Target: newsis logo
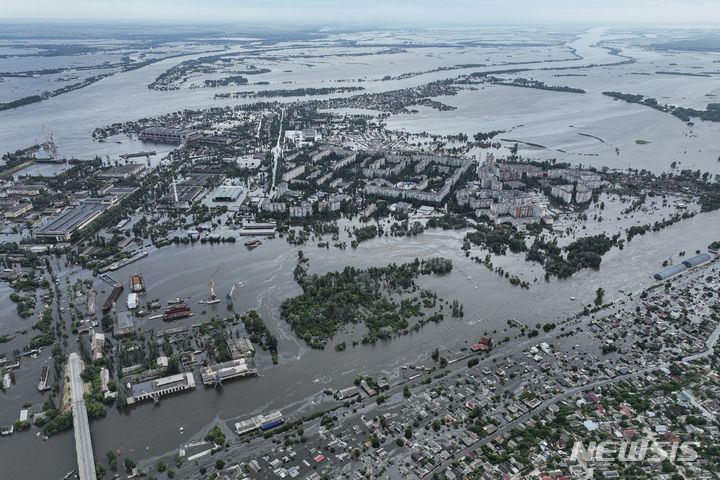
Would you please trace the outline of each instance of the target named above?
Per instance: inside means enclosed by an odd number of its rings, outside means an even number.
[[[652,438],[646,438],[641,440],[631,442],[623,441],[616,441],[588,442],[587,449],[582,442],[575,441],[569,460],[581,461],[587,464],[592,462],[601,463],[618,462],[622,463],[647,461],[652,462],[661,462],[665,460],[675,462],[692,463],[699,457],[695,449],[700,447],[698,442],[659,442]]]

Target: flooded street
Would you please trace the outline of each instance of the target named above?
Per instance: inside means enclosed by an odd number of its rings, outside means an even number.
[[[679,250],[694,251],[717,239],[720,212],[699,215],[659,232],[637,237],[621,251],[615,248],[606,255],[599,271],[583,270],[566,280],[543,281],[540,269],[524,261],[524,253],[492,260],[531,282],[530,291],[511,286],[503,278],[465,257],[459,248],[464,232],[432,230],[412,238],[381,237],[362,243],[356,250],[320,249],[313,244],[291,248],[284,239],[269,240],[251,252],[238,244],[219,246],[204,245],[168,247],[152,252],[145,259],[112,273],[118,280],[138,271],[143,273],[150,298],[190,297],[189,303],[197,315],[171,325],[158,320],[143,320],[143,324],[156,329],[199,323],[226,312],[225,302],[208,307],[204,316],[197,302],[206,295],[205,285],[221,261],[222,267],[215,280],[220,296],[234,281],[244,284],[235,295],[235,311],[256,308],[279,339],[279,365],[273,365],[268,352],[257,353],[260,376],[231,382],[216,390],[199,386],[196,390],[162,399],[158,407],[149,402],[119,411],[110,409],[106,418],[90,423],[96,457],[113,448],[137,460],[170,452],[214,423],[240,419],[274,409],[302,414],[318,409],[324,400],[323,389],[348,387],[357,375],[396,378],[402,365],[428,360],[431,350],[457,350],[483,334],[500,337],[510,318],[525,324],[557,322],[577,313],[583,305],[591,302],[598,287],[605,288],[607,301],[621,298],[620,289],[632,293],[649,285],[663,258],[676,257]],[[437,256],[453,259],[453,273],[443,277],[422,276],[417,283],[447,300],[458,299],[464,303],[465,316],[428,324],[418,332],[375,344],[350,347],[344,352],[333,351],[334,339],[324,351],[313,350],[297,340],[287,324],[278,317],[281,300],[301,293],[292,276],[299,248],[310,259],[309,273],[322,273],[352,265],[362,268]],[[20,460],[9,467],[15,475],[32,473],[40,477],[59,477],[74,466],[72,433],[66,432],[43,443],[42,438],[19,434],[4,440],[6,450]],[[18,386],[9,392],[16,400],[41,397],[36,392],[28,398],[37,380],[18,377]],[[1,422],[8,423],[16,415],[16,411],[3,411]],[[31,462],[38,452],[49,461],[41,463]],[[351,338],[360,339],[363,332],[357,325]],[[95,289],[102,288],[102,283],[96,279]],[[107,292],[98,297],[103,302]]]
[[[584,269],[567,279],[545,281],[543,267],[525,261],[525,253],[491,258],[494,265],[531,284],[529,290],[511,286],[508,280],[470,258],[488,253],[473,247],[468,258],[460,247],[468,229],[456,231],[430,230],[413,237],[379,237],[361,243],[356,249],[318,248],[316,239],[298,248],[282,238],[268,240],[252,251],[239,243],[146,246],[147,257],[109,274],[123,283],[134,273],[143,274],[148,300],[183,298],[195,315],[173,323],[142,317],[135,324],[145,330],[189,326],[229,314],[223,297],[235,285],[234,312],[256,309],[279,341],[277,366],[268,351],[255,355],[260,376],[225,383],[217,390],[200,385],[195,390],[118,410],[109,407],[106,418],[90,422],[95,459],[105,462],[105,452],[112,449],[138,461],[176,451],[180,445],[201,437],[214,423],[235,421],[274,409],[292,418],[335,404],[322,390],[348,387],[358,375],[397,379],[402,365],[425,362],[433,350],[454,351],[470,345],[483,335],[502,339],[509,319],[528,325],[564,321],[592,303],[598,288],[606,290],[606,302],[618,300],[651,284],[664,259],[678,260],[679,251],[695,252],[720,239],[720,211],[700,214],[656,232],[649,232],[604,255],[599,271]],[[598,43],[618,38],[605,29],[591,29],[562,47],[539,44],[522,56],[507,46],[453,48],[438,46],[429,51],[408,49],[407,55],[343,56],[337,61],[325,58],[265,59],[274,71],[257,77],[275,89],[316,87],[326,82],[362,83],[368,94],[411,87],[478,71],[491,71],[517,64],[532,71],[521,74],[552,84],[586,89],[585,95],[481,83],[435,100],[457,108],[446,112],[420,106],[414,112],[389,115],[383,122],[389,130],[442,135],[500,130],[505,147],[518,141],[520,156],[536,159],[554,159],[588,167],[666,171],[674,161],[682,168],[720,173],[720,123],[698,122],[693,125],[654,109],[615,100],[601,93],[607,90],[651,94],[704,108],[703,101],[719,89],[706,78],[661,78],[647,84],[630,75],[665,68],[656,57],[639,48],[623,53],[638,58],[638,63],[597,69],[588,66],[624,61]],[[350,325],[321,351],[309,349],[280,317],[280,303],[302,292],[292,277],[300,249],[309,260],[309,274],[322,274],[350,266],[366,268],[433,257],[451,258],[454,271],[444,276],[421,276],[416,283],[447,301],[460,300],[465,316],[427,324],[419,331],[385,341],[334,351],[335,342],[360,340],[365,332],[363,325]],[[0,151],[29,147],[41,139],[43,124],[53,131],[60,156],[114,160],[123,153],[147,150],[149,145],[123,134],[102,143],[91,140],[95,127],[183,110],[238,105],[253,99],[213,100],[214,93],[258,90],[257,86],[155,91],[146,86],[173,65],[203,55],[194,53],[105,78],[87,87],[20,108],[0,112]],[[77,467],[71,430],[44,441],[40,435],[21,433],[1,439],[4,478],[60,478]],[[23,359],[23,367],[15,371],[16,385],[1,395],[0,425],[12,425],[24,403],[40,406],[48,397],[36,390],[39,366],[51,357],[47,348],[35,359]],[[675,213],[675,205],[657,206],[655,213],[614,220],[625,205],[604,196],[608,210],[588,213],[607,215],[608,222],[590,220],[572,236],[624,233],[627,227]],[[12,289],[4,282],[0,286],[0,335],[31,328],[36,319],[20,319],[9,297]],[[92,280],[100,309],[112,287],[78,267],[68,268],[55,256],[50,260],[65,296],[65,278]],[[20,174],[52,175],[66,166],[36,164]],[[222,301],[214,305],[199,305],[208,295],[211,278]],[[577,77],[557,77],[557,68],[578,65]],[[340,220],[341,240],[351,244],[345,229],[358,223]],[[174,147],[158,146],[153,165]],[[23,348],[17,339],[2,346],[5,352]],[[288,44],[273,53],[279,57],[294,54]],[[477,63],[484,66],[438,70],[442,67]],[[322,47],[313,44],[304,48],[315,53]],[[326,52],[345,52],[335,45]],[[713,61],[698,57],[705,67]],[[125,303],[127,289],[117,301]]]

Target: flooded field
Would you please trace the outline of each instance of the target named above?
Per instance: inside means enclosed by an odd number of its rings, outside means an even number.
[[[510,319],[527,325],[568,319],[594,300],[597,288],[605,289],[607,302],[647,287],[665,259],[678,259],[678,251],[694,252],[719,239],[720,212],[699,214],[658,232],[649,232],[604,255],[600,270],[583,270],[566,279],[545,281],[542,267],[525,261],[525,253],[492,257],[492,263],[530,283],[529,290],[511,286],[506,279],[467,257],[460,247],[466,231],[428,230],[416,237],[381,237],[363,242],[355,249],[318,248],[315,240],[299,248],[278,237],[251,251],[240,244],[145,246],[150,255],[111,274],[122,282],[135,272],[143,273],[148,299],[185,298],[195,315],[171,324],[145,317],[138,323],[144,330],[188,326],[228,314],[224,301],[208,307],[197,303],[208,295],[207,284],[222,264],[214,280],[220,299],[236,284],[235,312],[257,309],[279,341],[279,365],[273,365],[269,352],[257,353],[260,376],[232,382],[217,390],[203,388],[121,410],[109,409],[106,418],[91,423],[96,460],[111,448],[138,460],[170,452],[216,422],[228,422],[275,409],[303,414],[328,401],[321,391],[349,386],[357,375],[396,378],[402,365],[426,361],[433,349],[458,350],[483,334],[501,336]],[[553,159],[587,167],[668,171],[673,161],[681,168],[720,173],[720,124],[698,121],[691,125],[667,113],[617,100],[601,94],[608,90],[653,96],[668,103],[703,109],[718,94],[717,55],[688,54],[681,63],[676,54],[645,49],[639,43],[643,36],[604,29],[530,32],[523,46],[512,30],[456,31],[333,34],[324,39],[282,43],[263,53],[254,45],[233,46],[222,53],[248,54],[255,66],[271,70],[251,79],[269,84],[213,88],[189,88],[207,77],[199,76],[176,90],[159,91],[147,87],[162,73],[184,61],[205,56],[212,48],[109,76],[89,86],[33,104],[0,112],[0,150],[5,151],[28,147],[43,139],[43,125],[53,132],[60,156],[116,160],[120,154],[154,149],[153,166],[173,148],[150,145],[121,134],[99,143],[90,136],[95,127],[183,110],[239,105],[254,99],[214,99],[214,94],[328,86],[359,86],[372,93],[408,88],[479,72],[523,68],[517,73],[498,73],[504,78],[531,78],[548,84],[585,89],[585,94],[486,84],[464,85],[457,95],[434,98],[457,109],[446,112],[419,106],[414,113],[394,114],[383,120],[388,129],[442,135],[500,130],[504,148],[517,143],[521,157]],[[428,324],[418,332],[373,344],[353,346],[344,351],[309,349],[280,317],[281,302],[302,292],[292,277],[300,249],[309,260],[309,272],[321,274],[352,265],[360,268],[412,261],[416,258],[443,257],[453,260],[453,272],[445,276],[421,276],[417,283],[449,301],[456,299],[464,304],[464,317]],[[2,440],[4,455],[15,459],[2,467],[8,478],[60,478],[75,467],[73,434],[68,431],[47,440],[24,433]],[[660,198],[648,200],[647,210],[623,217],[624,204],[616,196],[602,195],[603,211],[593,205],[586,221],[575,223],[576,217],[564,217],[554,228],[576,227],[560,243],[585,235],[621,233],[632,225],[657,221],[677,212],[673,197],[665,206]],[[45,349],[38,358],[25,360],[15,375],[17,384],[1,395],[0,425],[14,423],[23,404],[41,405],[47,397],[37,391],[37,370],[51,355]],[[10,287],[0,283],[0,335],[29,329],[35,319],[21,319],[9,299]],[[101,305],[110,292],[109,286],[85,271],[67,267],[61,257],[49,260],[61,281],[91,280]],[[19,174],[51,175],[65,166],[37,164]],[[708,76],[680,76],[655,73],[669,69],[681,71],[696,67]],[[362,326],[352,326],[337,339],[359,340],[364,332]],[[0,61],[0,73],[30,66]],[[23,347],[19,339],[0,345],[2,353]],[[376,115],[380,112],[347,108],[332,111]],[[267,101],[294,102],[298,97],[268,97]],[[352,224],[341,220],[341,240],[350,241],[344,229]],[[474,247],[469,257],[487,253]],[[622,58],[605,47],[621,48]],[[618,64],[630,57],[635,63]]]

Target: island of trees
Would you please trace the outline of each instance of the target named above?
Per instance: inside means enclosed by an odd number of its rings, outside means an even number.
[[[443,315],[437,313],[426,319],[424,309],[434,313],[437,306],[436,297],[432,292],[422,291],[420,296],[407,298],[410,293],[419,290],[415,280],[419,275],[436,274],[446,274],[452,270],[452,261],[442,258],[416,259],[412,262],[399,265],[393,263],[386,266],[363,269],[348,266],[339,272],[330,272],[324,275],[308,274],[306,268],[307,260],[300,250],[298,263],[294,272],[294,278],[304,291],[301,295],[284,301],[281,306],[282,317],[292,326],[298,336],[312,347],[320,349],[347,323],[364,323],[368,330],[362,341],[366,343],[407,332],[410,326],[409,319],[418,318],[416,325],[422,326],[427,320],[440,321]],[[461,310],[459,306],[455,310],[459,317]]]

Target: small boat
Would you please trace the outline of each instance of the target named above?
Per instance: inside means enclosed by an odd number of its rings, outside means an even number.
[[[179,297],[177,297],[173,299],[167,301],[168,305],[179,304],[183,303],[183,300]]]
[[[576,299],[577,298],[573,296],[571,297],[570,298],[571,301],[575,301]]]
[[[258,239],[253,239],[244,243],[244,244],[247,248],[251,250],[262,244],[262,242]]]

